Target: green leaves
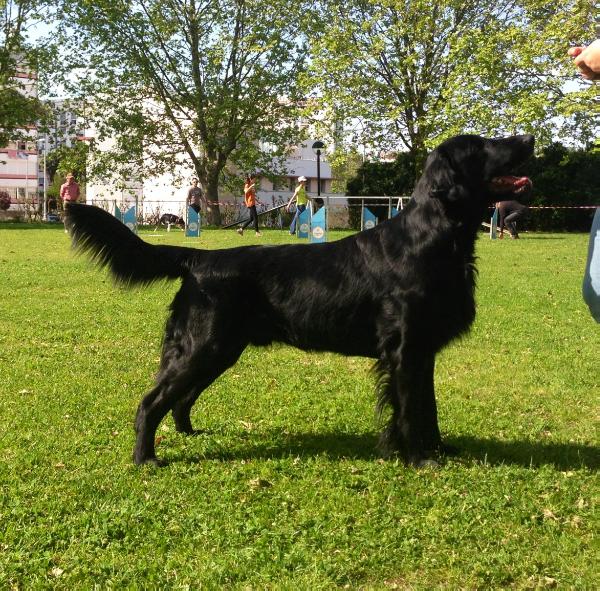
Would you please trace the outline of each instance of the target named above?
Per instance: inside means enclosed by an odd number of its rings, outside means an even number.
[[[29,29],[49,14],[48,7],[53,3],[42,0],[5,0],[0,3],[0,147],[6,146],[9,142],[27,138],[29,129],[45,118],[46,111],[34,93],[23,85],[24,75],[35,76],[39,59],[43,50],[27,42],[26,37]]]
[[[593,130],[576,115],[592,110],[594,91],[589,87],[572,96],[564,90],[565,81],[577,79],[566,53],[571,40],[583,37],[591,21],[592,3],[573,0],[561,4],[548,0],[458,2],[454,0],[353,0],[346,2],[325,1],[322,18],[329,19],[313,49],[311,75],[325,104],[335,109],[342,120],[362,120],[366,140],[381,149],[406,149],[418,155],[455,133],[474,132],[492,135],[519,132],[534,132],[541,146],[566,135],[582,143],[588,140]]]
[[[86,56],[91,66],[70,85],[72,91],[93,99],[89,114],[102,135],[117,138],[116,147],[111,150],[114,162],[129,162],[133,153],[141,176],[174,169],[174,156],[183,152],[187,158],[184,174],[196,174],[211,200],[218,201],[218,180],[223,178],[227,169],[243,162],[248,168],[269,167],[271,156],[255,149],[260,140],[286,146],[295,133],[290,107],[301,96],[295,80],[305,65],[306,47],[298,41],[296,23],[301,13],[300,6],[290,0],[238,2],[234,0],[196,2],[192,0],[149,0],[127,3],[71,1],[64,6],[73,30],[65,30],[64,41]],[[139,143],[135,150],[132,141]]]

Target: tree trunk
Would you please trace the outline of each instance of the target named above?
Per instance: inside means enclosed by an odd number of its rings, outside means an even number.
[[[415,168],[414,172],[415,184],[419,179],[423,171],[426,159],[428,155],[427,150],[423,147],[418,148],[413,148]]]
[[[221,215],[219,203],[219,171],[209,171],[207,175],[206,189],[207,209],[208,222],[212,225],[221,226]]]
[[[425,135],[418,132],[411,134],[411,144],[410,151],[414,158],[414,165],[415,185],[423,171],[428,152],[425,146]]]

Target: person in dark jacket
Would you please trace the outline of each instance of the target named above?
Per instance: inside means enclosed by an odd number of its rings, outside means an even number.
[[[496,206],[498,210],[498,218],[499,238],[502,240],[505,226],[509,231],[511,238],[515,239],[519,238],[517,227],[517,221],[523,217],[527,211],[528,208],[515,200],[510,200],[508,201],[502,201],[497,203]]]

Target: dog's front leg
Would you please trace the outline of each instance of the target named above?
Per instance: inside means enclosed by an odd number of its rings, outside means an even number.
[[[429,453],[441,450],[442,446],[442,440],[438,425],[437,406],[435,397],[434,384],[435,354],[428,355],[423,353],[422,360],[422,381],[419,387],[419,396],[421,408],[419,415],[421,418],[422,440],[424,449]]]
[[[392,414],[382,437],[382,442],[385,447],[398,451],[408,464],[419,466],[430,464],[429,459],[441,442],[437,421],[437,414],[433,389],[433,376],[434,358],[421,349],[404,343],[400,350],[388,355],[386,360],[390,373],[390,377],[385,400],[392,407]]]
[[[459,453],[459,449],[454,446],[444,443],[440,433],[437,412],[437,406],[434,387],[434,378],[435,354],[428,357],[425,353],[422,358],[423,364],[423,382],[420,388],[421,411],[420,415],[422,424],[422,437],[423,445],[427,456],[434,455],[455,455]]]

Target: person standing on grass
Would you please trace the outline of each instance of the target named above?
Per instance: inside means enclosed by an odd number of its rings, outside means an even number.
[[[254,223],[255,233],[256,236],[261,236],[258,226],[258,216],[256,208],[257,201],[256,194],[256,175],[252,174],[253,175],[247,175],[244,187],[244,196],[245,204],[248,210],[249,218],[237,231],[242,236],[245,228],[252,223]]]
[[[295,200],[296,204],[296,211],[289,229],[290,235],[294,235],[296,231],[296,226],[299,215],[306,210],[307,205],[310,198],[307,196],[306,187],[307,178],[301,175],[298,179],[298,185],[295,190],[285,209],[289,212],[292,204]]]
[[[196,213],[200,213],[201,205],[201,201],[203,197],[202,189],[198,185],[199,181],[195,177],[192,181],[192,185],[188,192],[187,199],[187,203]]]
[[[589,308],[592,316],[600,324],[600,208],[597,208],[594,216],[589,240],[588,253],[582,289],[583,297]],[[574,58],[573,62],[585,79],[600,81],[600,38],[596,40],[588,46],[571,47],[567,53]]]
[[[80,196],[80,188],[77,182],[75,182],[74,176],[70,171],[66,176],[65,183],[61,184],[59,195],[62,200],[63,204],[63,211],[68,203],[73,203],[77,202]],[[68,233],[66,226],[64,232]]]
[[[61,186],[59,195],[63,202],[63,207],[68,203],[77,202],[80,196],[80,188],[77,182],[75,181],[74,176],[70,171],[66,176],[66,180]]]
[[[517,220],[521,219],[526,213],[528,208],[515,200],[500,201],[496,205],[498,212],[498,218],[499,238],[502,239],[504,234],[504,227],[506,226],[512,239],[518,239],[519,237],[517,229]]]

